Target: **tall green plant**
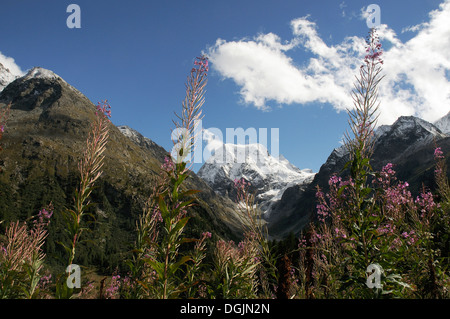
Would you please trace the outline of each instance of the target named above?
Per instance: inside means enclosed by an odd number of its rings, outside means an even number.
[[[354,109],[349,111],[349,124],[351,131],[345,134],[345,145],[350,156],[345,168],[349,173],[348,180],[344,181],[334,175],[329,180],[330,192],[326,195],[317,189],[318,205],[319,227],[312,229],[307,249],[314,249],[315,253],[312,262],[322,275],[315,281],[329,288],[322,293],[329,296],[352,297],[374,297],[383,294],[393,294],[400,295],[403,287],[408,286],[400,281],[400,277],[396,269],[396,264],[401,261],[402,249],[391,249],[394,236],[387,236],[379,231],[382,226],[392,226],[399,221],[398,216],[390,216],[384,208],[383,198],[384,190],[371,183],[377,177],[370,164],[374,143],[374,132],[378,115],[378,86],[383,77],[382,72],[381,46],[375,29],[371,29],[367,38],[366,54],[364,62],[359,71],[352,94]],[[370,274],[366,273],[366,269],[373,264],[381,265],[384,272],[382,276],[384,287],[371,289],[366,285]]]
[[[278,281],[277,258],[269,245],[267,224],[262,217],[260,210],[255,202],[255,196],[249,191],[250,183],[242,179],[235,180],[234,184],[237,194],[238,215],[242,223],[244,231],[244,240],[253,242],[253,246],[257,249],[249,251],[255,253],[252,259],[253,263],[249,264],[250,266],[257,265],[255,274],[259,273],[259,284],[261,287],[262,295],[266,298],[272,298],[275,292],[274,288]],[[256,282],[257,278],[251,279]]]
[[[44,265],[45,255],[42,249],[48,234],[48,224],[53,213],[49,205],[49,211],[42,209],[37,216],[32,219],[31,228],[29,222],[13,222],[6,228],[4,245],[0,245],[0,299],[22,298],[33,299],[38,297],[39,293],[39,289],[38,285],[42,276],[42,269]]]
[[[172,134],[174,146],[171,158],[167,158],[162,166],[162,174],[156,186],[147,208],[138,226],[138,239],[134,257],[129,263],[134,277],[135,286],[134,290],[137,297],[175,298],[187,290],[192,293],[186,283],[179,275],[182,268],[189,262],[196,264],[199,260],[193,260],[192,256],[188,255],[181,256],[179,252],[180,245],[198,240],[183,238],[183,232],[190,218],[187,214],[187,208],[193,205],[197,190],[183,190],[182,185],[189,176],[190,170],[187,165],[190,155],[194,152],[195,138],[195,125],[201,118],[208,68],[208,59],[203,56],[197,58],[186,82],[186,95],[182,105],[181,115],[176,115],[179,121],[174,121],[175,130]],[[150,281],[143,273],[154,272],[154,277]],[[198,266],[190,269],[197,270]]]
[[[107,101],[98,104],[95,119],[91,126],[91,130],[87,139],[84,154],[78,165],[81,180],[79,186],[75,192],[73,208],[67,209],[64,213],[64,218],[66,222],[66,231],[70,239],[69,245],[61,243],[68,254],[67,266],[71,267],[75,258],[77,245],[80,241],[82,233],[88,229],[84,224],[88,215],[93,221],[96,217],[87,211],[94,204],[90,202],[90,197],[95,187],[95,183],[103,173],[104,155],[109,136],[109,126],[110,122],[108,118],[111,116],[110,106]],[[65,280],[66,276],[62,276],[57,286],[57,295],[61,298],[66,298],[72,296],[73,290],[67,287]]]

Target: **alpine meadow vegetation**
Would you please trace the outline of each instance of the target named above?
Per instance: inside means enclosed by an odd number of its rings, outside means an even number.
[[[80,244],[97,245],[85,239],[91,223],[97,222],[93,209],[92,193],[102,175],[106,148],[109,140],[111,111],[107,100],[98,104],[86,143],[78,167],[80,181],[73,199],[73,206],[61,211],[55,211],[51,203],[27,220],[6,223],[0,238],[0,298],[8,299],[31,298],[53,299],[88,298],[115,299],[236,299],[259,298],[263,299],[378,298],[449,298],[450,188],[444,154],[438,145],[434,151],[436,192],[423,188],[417,197],[412,196],[408,182],[396,178],[395,165],[387,162],[379,172],[371,167],[378,113],[378,87],[383,78],[383,51],[375,29],[371,29],[366,42],[366,55],[357,75],[352,94],[354,107],[348,111],[350,129],[345,136],[345,144],[350,156],[342,174],[329,176],[327,191],[317,186],[315,216],[298,238],[291,236],[280,242],[270,241],[267,228],[250,187],[250,182],[243,179],[235,180],[237,214],[241,220],[243,232],[240,241],[229,240],[207,231],[199,232],[194,239],[187,233],[193,217],[190,212],[199,191],[188,187],[186,182],[191,176],[189,160],[196,149],[194,123],[202,118],[209,67],[207,56],[197,57],[186,81],[186,90],[180,114],[176,114],[172,136],[175,152],[165,158],[143,210],[136,222],[134,243],[125,262],[126,267],[101,280],[99,285],[84,280],[80,288],[67,285],[74,264],[82,263],[77,254]],[[59,215],[64,220],[66,240],[58,243],[64,252],[58,273],[46,266],[45,246],[52,217]],[[4,134],[10,106],[0,110],[0,140]],[[376,285],[370,285],[375,274],[379,277]]]

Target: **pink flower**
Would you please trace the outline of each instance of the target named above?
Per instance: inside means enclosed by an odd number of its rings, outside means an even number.
[[[202,235],[202,237],[207,238],[211,238],[212,234],[209,232],[204,232]]]
[[[330,186],[334,184],[336,184],[342,181],[341,177],[336,177],[338,176],[335,175],[331,176],[328,183]]]
[[[164,162],[161,167],[164,171],[169,172],[174,171],[175,167],[175,165],[172,160],[172,159],[166,156],[164,160]]]
[[[103,101],[101,102],[103,103],[98,102],[97,107],[96,105],[97,111],[95,114],[98,115],[98,112],[100,112],[106,117],[111,117],[111,107],[107,101],[107,100]]]
[[[444,157],[441,147],[437,147],[434,152],[434,157],[437,159],[443,159]]]
[[[194,60],[194,65],[200,66],[199,67],[199,69],[198,69],[201,73],[210,71],[209,70],[209,65],[208,58],[205,56],[201,56],[203,57],[197,57],[195,62]],[[194,69],[193,69],[194,71],[196,70]]]
[[[161,222],[163,222],[163,217],[162,219],[161,211],[155,208],[153,212],[153,215],[156,221]]]
[[[365,57],[364,62],[367,64],[372,63],[376,64],[379,63],[383,64],[383,60],[381,58],[382,53],[383,55],[382,47],[380,42],[378,36],[377,37],[374,30],[372,30],[366,41],[366,50],[367,54]]]
[[[48,219],[50,219],[53,214],[53,212],[49,212],[45,209],[43,209],[39,212],[38,216],[41,217]]]

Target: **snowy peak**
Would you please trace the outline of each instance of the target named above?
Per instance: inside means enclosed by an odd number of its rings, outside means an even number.
[[[450,114],[440,120],[441,128],[417,117],[411,116],[401,116],[391,125],[383,125],[377,128],[375,132],[375,150],[379,149],[385,158],[392,158],[396,154],[401,157],[408,155],[424,145],[448,136],[445,132],[445,127],[450,124]],[[348,149],[343,145],[338,148],[334,149],[327,161],[329,165],[336,165],[343,158],[348,155]]]
[[[41,67],[33,67],[23,78],[24,80],[37,79],[61,79],[60,77],[53,72],[49,70],[45,69]]]
[[[434,125],[422,119],[412,116],[401,116],[391,127],[391,128],[378,138],[376,144],[392,144],[392,146],[396,143],[401,143],[401,144],[394,146],[398,148],[396,153],[400,152],[404,156],[427,144],[439,139],[447,137],[447,135],[443,133]]]
[[[10,83],[17,79],[19,76],[20,75],[15,75],[7,68],[2,64],[0,62],[0,92]]]
[[[256,144],[248,144],[244,145],[238,144],[230,144],[226,143],[228,144],[223,144],[223,147],[215,150],[214,155],[209,158],[206,162],[209,163],[223,164],[226,163],[242,163],[247,162],[258,163],[262,161],[266,161],[268,154],[268,150],[263,145],[255,143]]]
[[[120,126],[117,126],[119,130],[120,130],[122,134],[134,141],[137,142],[141,139],[142,135],[137,131],[133,129],[128,126],[124,125]]]
[[[450,135],[450,111],[449,113],[434,123],[434,125],[438,128],[444,133],[448,135]]]
[[[300,169],[291,164],[284,156],[276,157],[270,155],[266,147],[260,144],[255,143],[242,145],[230,144],[223,144],[222,148],[216,149],[215,153],[208,159],[198,172],[198,176],[205,180],[215,191],[222,195],[226,195],[234,200],[235,194],[233,186],[235,180],[243,178],[251,183],[252,191],[256,192],[256,200],[266,218],[273,213],[272,208],[274,203],[280,200],[285,190],[290,187],[296,185],[305,185],[312,181],[315,174],[309,169]]]
[[[216,176],[222,172],[226,174],[229,180],[244,178],[255,183],[265,180],[269,178],[287,182],[301,180],[313,173],[311,170],[301,170],[290,163],[287,159],[282,156],[278,158],[271,156],[265,146],[256,143],[243,145],[233,144],[223,144],[223,147],[216,150],[214,154],[206,162],[199,171],[199,175],[207,181],[214,182]]]
[[[393,128],[394,128],[400,133],[401,133],[406,130],[423,129],[429,133],[435,136],[438,136],[443,134],[438,130],[436,126],[424,120],[417,117],[411,116],[402,116],[394,123]]]

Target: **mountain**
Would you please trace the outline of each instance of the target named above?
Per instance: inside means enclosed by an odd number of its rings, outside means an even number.
[[[20,76],[11,73],[11,71],[2,64],[0,62],[0,92],[10,83],[12,82]]]
[[[74,192],[80,181],[77,165],[81,157],[96,111],[94,104],[80,92],[51,71],[36,66],[24,76],[9,83],[0,94],[0,108],[11,103],[11,111],[2,140],[3,150],[0,155],[0,220],[10,221],[19,219],[23,220],[35,214],[44,206],[52,202],[55,212],[50,225],[50,233],[46,244],[47,254],[55,261],[64,254],[57,242],[66,240],[61,212],[72,205]],[[111,123],[109,129],[109,138],[105,154],[103,173],[91,198],[97,204],[93,211],[97,222],[91,225],[92,232],[83,233],[84,240],[95,240],[97,245],[81,244],[75,262],[81,265],[94,265],[101,269],[110,271],[121,266],[134,241],[136,222],[151,191],[167,152],[155,143],[132,129],[124,126],[118,128]],[[187,236],[200,236],[201,232],[208,231],[223,238],[234,239],[240,235],[240,225],[235,213],[234,202],[217,194],[193,172],[186,182],[185,187],[201,190],[196,199],[196,206],[192,207]],[[0,225],[2,231],[6,222]]]
[[[121,133],[128,138],[133,142],[141,147],[146,149],[150,151],[155,158],[160,162],[164,162],[165,157],[169,155],[167,151],[162,147],[157,144],[150,139],[142,135],[142,134],[126,125],[117,126]]]
[[[434,125],[442,131],[442,132],[450,135],[450,111],[449,113],[434,123]]]
[[[450,167],[450,134],[445,134],[436,126],[419,118],[411,116],[402,116],[392,125],[379,127],[375,133],[376,138],[373,155],[370,162],[374,170],[379,170],[388,163],[393,163],[399,180],[408,181],[412,193],[417,195],[423,186],[430,188],[431,190],[435,189],[434,174],[434,150],[436,146],[440,146],[446,156],[447,162]],[[276,237],[281,238],[292,232],[297,233],[314,217],[316,202],[316,185],[327,191],[329,177],[333,174],[346,175],[346,172],[342,172],[345,164],[350,158],[346,148],[342,146],[333,150],[328,158],[314,177],[313,181],[302,190],[297,187],[293,187],[286,189],[280,203],[285,209],[280,210],[277,220],[273,220],[269,225],[269,233]],[[448,115],[436,123],[448,123]],[[440,125],[441,128],[446,126]]]
[[[262,212],[264,219],[269,220],[278,214],[277,206],[277,202],[281,200],[283,194],[286,189],[293,186],[297,186],[301,187],[310,183],[314,177],[314,173],[308,169],[301,170],[290,163],[287,159],[282,156],[278,158],[271,156],[266,147],[260,144],[248,144],[244,145],[224,144],[221,150],[220,147],[205,163],[198,172],[198,176],[204,180],[218,193],[222,195],[227,196],[234,200],[236,199],[236,193],[234,189],[234,181],[242,178],[251,182],[251,186],[250,190],[256,194],[255,200]]]

